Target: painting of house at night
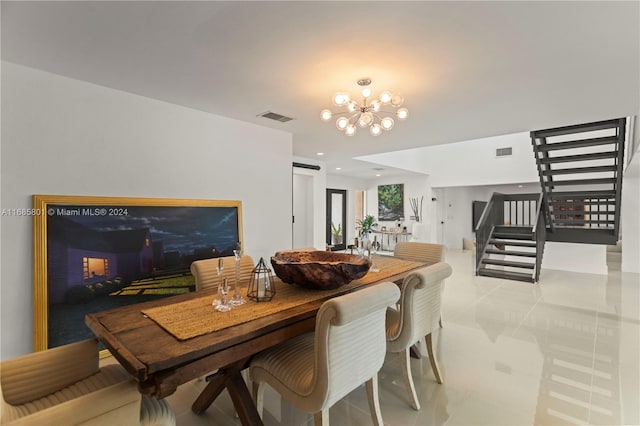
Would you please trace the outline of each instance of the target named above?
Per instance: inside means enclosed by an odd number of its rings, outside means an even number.
[[[188,274],[191,261],[210,257],[231,256],[239,242],[238,213],[236,208],[221,208],[132,206],[121,210],[127,213],[119,216],[97,216],[70,213],[88,211],[99,211],[81,206],[53,206],[47,220],[47,280],[49,304],[63,303],[69,289],[103,282],[118,277],[123,283],[175,274]]]

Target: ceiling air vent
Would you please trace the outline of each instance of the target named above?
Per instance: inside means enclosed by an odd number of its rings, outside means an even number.
[[[263,113],[258,115],[258,117],[262,117],[266,118],[280,122],[287,122],[293,120],[293,118],[289,117],[269,111]]]
[[[507,147],[509,148],[497,148],[496,151],[496,157],[512,156],[512,147]]]

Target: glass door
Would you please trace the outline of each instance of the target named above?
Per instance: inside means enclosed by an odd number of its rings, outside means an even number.
[[[326,244],[334,251],[346,249],[346,190],[332,189],[327,189],[326,192]]]

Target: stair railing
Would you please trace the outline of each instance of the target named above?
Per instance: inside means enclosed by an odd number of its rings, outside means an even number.
[[[536,244],[536,252],[535,275],[534,280],[537,284],[539,280],[542,259],[546,237],[546,230],[545,215],[541,214],[545,204],[543,201],[544,192],[540,194],[537,206],[535,218],[533,223],[532,230]]]
[[[484,251],[489,242],[492,233],[495,226],[504,223],[504,195],[499,193],[494,193],[491,199],[486,206],[478,223],[475,230],[476,234],[476,275],[478,275]]]
[[[535,212],[539,210],[540,194],[536,193],[525,193],[521,194],[503,194],[504,212],[504,224],[524,226],[535,226],[536,223]]]

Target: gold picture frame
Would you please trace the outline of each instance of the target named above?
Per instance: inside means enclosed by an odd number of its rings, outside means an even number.
[[[138,303],[138,299],[165,297],[194,289],[188,281],[193,279],[189,271],[190,261],[204,258],[233,255],[232,250],[243,244],[241,201],[61,195],[33,195],[34,350],[39,351],[82,339],[88,330],[84,323],[84,314],[101,310],[105,305]],[[56,321],[50,321],[51,315],[56,315]],[[154,282],[148,285],[144,280]]]

